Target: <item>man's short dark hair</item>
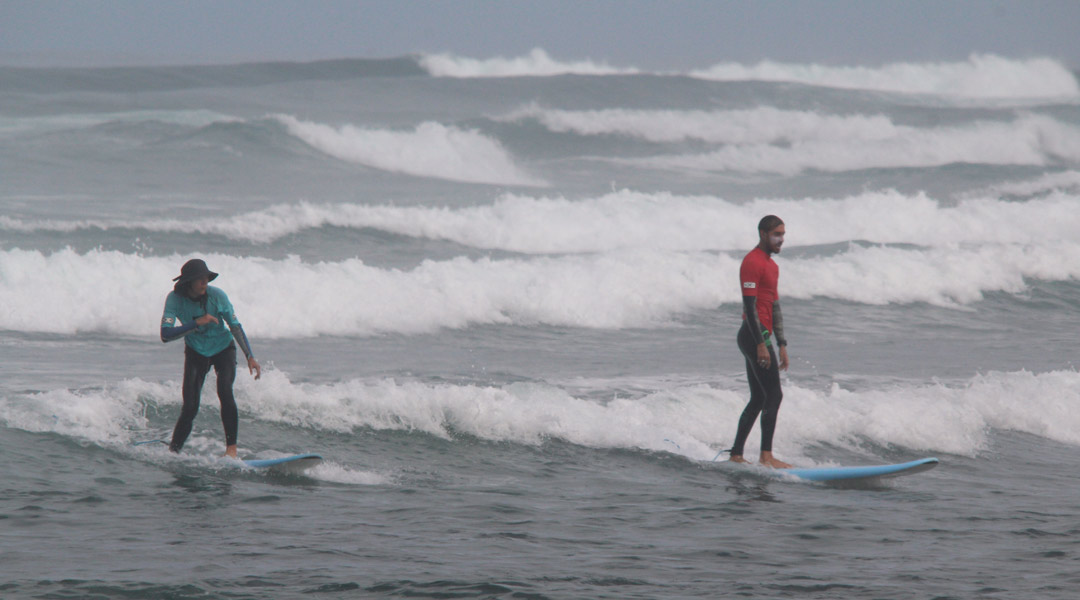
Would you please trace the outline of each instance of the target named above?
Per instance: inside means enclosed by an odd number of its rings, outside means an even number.
[[[774,215],[767,215],[760,220],[758,227],[759,231],[767,232],[772,230],[785,223],[778,217]]]

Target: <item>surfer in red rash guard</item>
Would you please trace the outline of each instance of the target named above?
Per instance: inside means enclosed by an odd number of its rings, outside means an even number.
[[[750,399],[739,420],[736,438],[730,453],[730,461],[747,462],[743,457],[744,444],[760,413],[761,431],[760,463],[764,466],[789,469],[791,465],[777,459],[772,455],[772,440],[782,396],[779,370],[788,368],[787,342],[784,336],[782,316],[778,299],[778,266],[770,256],[780,252],[786,231],[783,220],[770,214],[759,221],[759,244],[745,256],[740,268],[740,278],[744,308],[743,323],[737,335],[738,346],[745,358],[750,392]]]

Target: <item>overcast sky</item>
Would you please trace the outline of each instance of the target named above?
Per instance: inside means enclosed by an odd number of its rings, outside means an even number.
[[[730,61],[752,63],[766,59],[785,62],[872,66],[890,62],[952,61],[966,58],[973,53],[991,53],[1011,58],[1051,57],[1074,69],[1080,68],[1080,0],[663,0],[0,0],[0,65],[57,66],[230,63],[275,60],[303,61],[349,57],[390,57],[416,53],[448,53],[471,58],[514,57],[540,46],[558,61],[589,59],[619,67],[682,70]]]

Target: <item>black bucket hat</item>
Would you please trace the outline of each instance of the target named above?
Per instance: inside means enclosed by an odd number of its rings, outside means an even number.
[[[191,259],[185,263],[182,267],[180,275],[172,280],[176,283],[174,287],[179,288],[193,281],[205,276],[209,278],[209,281],[213,281],[218,275],[218,274],[209,270],[204,260],[200,259]]]

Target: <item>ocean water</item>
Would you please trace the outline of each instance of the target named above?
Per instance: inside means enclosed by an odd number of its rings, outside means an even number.
[[[1080,577],[1080,126],[1080,85],[1075,71],[1053,60],[974,55],[965,61],[854,68],[782,63],[720,64],[685,73],[654,73],[589,61],[561,62],[540,50],[514,60],[432,56],[290,64],[94,69],[0,69],[0,598],[292,599],[297,598],[1074,598]],[[749,392],[734,339],[740,320],[738,262],[756,242],[756,222],[770,212],[783,217],[789,235],[778,261],[791,360],[775,443],[777,456],[801,466],[876,464],[936,455],[938,469],[889,482],[838,490],[712,459],[729,446]],[[261,381],[237,374],[241,455],[260,458],[314,450],[327,460],[301,478],[232,469],[220,463],[223,439],[211,374],[190,442],[180,456],[132,442],[167,436],[179,411],[182,346],[157,339],[161,307],[182,262],[204,257],[232,300],[265,369]]]

